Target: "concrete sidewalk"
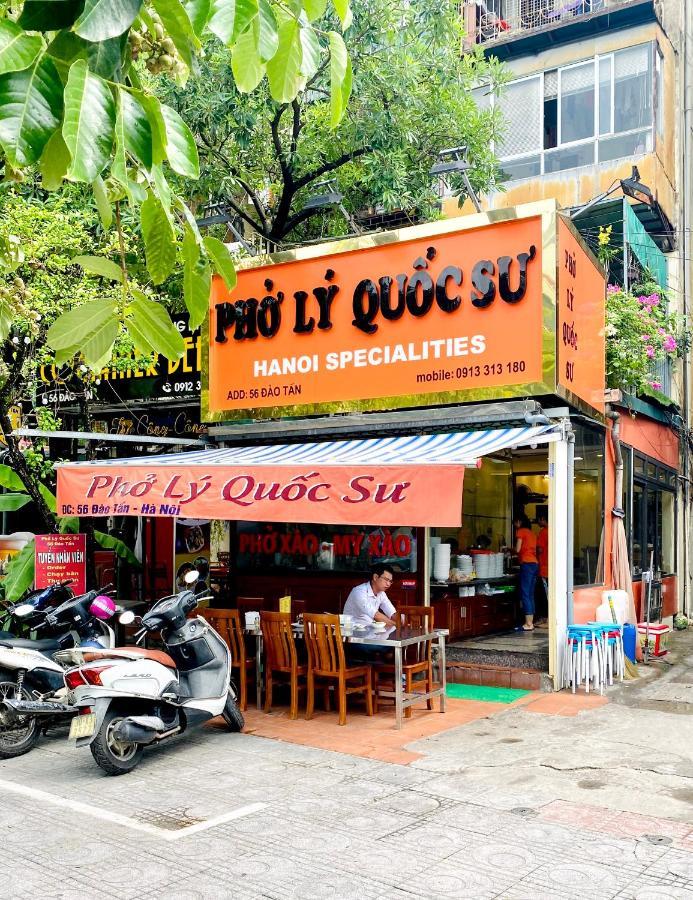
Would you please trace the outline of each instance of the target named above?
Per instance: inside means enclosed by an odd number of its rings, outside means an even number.
[[[405,732],[407,765],[360,755],[363,729],[350,727],[362,716],[356,710],[345,728],[331,727],[342,752],[251,734],[231,735],[218,725],[147,753],[136,772],[121,778],[104,777],[87,751],[76,751],[61,734],[48,738],[30,755],[0,764],[0,896],[16,898],[155,898],[353,898],[405,900],[421,897],[527,900],[554,898],[693,899],[693,718],[648,697],[646,682],[610,692],[611,701],[564,714],[575,701],[566,695],[542,697],[475,716],[450,730],[419,736]],[[661,677],[684,677],[689,670],[687,648],[675,669]]]

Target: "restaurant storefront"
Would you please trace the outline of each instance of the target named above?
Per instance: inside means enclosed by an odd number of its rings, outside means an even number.
[[[535,520],[542,511],[548,516],[548,673],[560,688],[560,657],[576,584],[598,584],[597,559],[611,484],[604,412],[604,276],[598,264],[553,203],[540,203],[486,215],[481,214],[245,261],[231,294],[219,280],[213,285],[208,340],[204,342],[202,413],[219,448],[184,454],[64,465],[58,468],[58,505],[63,514],[223,520],[229,522],[221,586],[230,605],[238,595],[266,598],[269,609],[288,593],[298,609],[339,611],[349,590],[375,561],[386,561],[398,575],[392,599],[435,605],[437,622],[459,639],[514,629],[521,620],[505,549],[513,545],[512,520],[520,511]],[[474,562],[485,575],[472,581],[462,559],[479,540],[495,561]],[[451,562],[446,579],[435,568],[436,544],[449,543]]]

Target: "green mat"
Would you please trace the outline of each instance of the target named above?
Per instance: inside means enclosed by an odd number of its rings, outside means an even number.
[[[450,698],[509,704],[532,692],[525,690],[497,687],[462,684],[446,684],[446,695]]]

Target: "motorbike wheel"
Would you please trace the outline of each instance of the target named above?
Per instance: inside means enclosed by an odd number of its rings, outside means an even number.
[[[40,736],[40,727],[36,717],[23,716],[13,722],[5,718],[0,711],[0,759],[7,759],[14,758],[27,753],[36,745]],[[0,700],[9,699],[18,699],[16,684],[11,674],[5,671],[0,671]],[[21,692],[21,699],[32,699],[30,694],[24,687]]]
[[[113,732],[118,723],[124,718],[117,710],[109,709],[96,736],[89,747],[96,762],[107,774],[116,776],[128,773],[138,765],[144,750],[143,746],[136,743],[118,741]]]
[[[241,732],[245,723],[244,717],[237,704],[233,691],[229,688],[225,705],[222,715],[230,731],[235,732]]]

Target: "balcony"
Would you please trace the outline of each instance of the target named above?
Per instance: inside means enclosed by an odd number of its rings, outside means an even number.
[[[534,41],[517,52],[513,46],[517,41],[540,37],[540,45],[565,43],[607,29],[627,26],[655,18],[654,0],[466,0],[462,7],[469,48],[475,44],[493,47],[493,55],[510,56],[518,52],[532,52]]]

